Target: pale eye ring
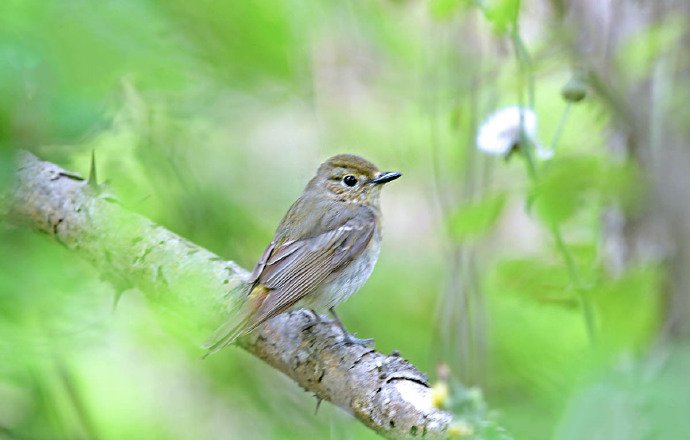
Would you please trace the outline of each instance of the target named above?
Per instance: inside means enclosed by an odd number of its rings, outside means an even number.
[[[343,183],[348,186],[351,187],[355,186],[357,183],[357,178],[353,175],[347,175],[343,177]]]

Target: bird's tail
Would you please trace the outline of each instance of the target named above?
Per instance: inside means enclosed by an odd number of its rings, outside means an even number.
[[[246,328],[250,317],[245,315],[239,322],[232,320],[226,322],[216,330],[212,336],[208,339],[204,345],[204,347],[207,351],[203,356],[204,359],[209,355],[215,353],[226,346],[231,344],[239,337],[246,333]]]
[[[232,344],[237,338],[246,334],[255,328],[257,324],[254,320],[254,315],[267,293],[267,289],[260,285],[255,286],[244,284],[237,288],[242,290],[236,295],[242,299],[242,303],[237,306],[223,325],[221,325],[205,343],[204,347],[207,351],[203,358],[218,351],[228,345]]]

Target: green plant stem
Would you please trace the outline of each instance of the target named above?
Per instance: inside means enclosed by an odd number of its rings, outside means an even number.
[[[582,282],[573,256],[563,238],[558,225],[552,225],[550,230],[558,250],[565,262],[571,282],[576,289],[583,311],[584,321],[590,343],[594,344],[596,339],[593,307],[587,293],[587,289]],[[527,79],[528,99],[529,107],[533,110],[535,103],[534,80],[532,73],[532,60],[520,36],[518,23],[514,23],[511,33],[511,38],[515,55],[518,63],[520,84],[518,98],[520,109],[524,104],[524,91],[525,76]],[[537,184],[539,180],[538,171],[533,157],[534,145],[524,134],[524,121],[521,113],[520,120],[520,141],[524,154],[528,175],[533,184]],[[568,103],[557,128],[550,148],[552,152],[561,135],[565,123],[569,114],[571,105]]]
[[[590,343],[593,344],[596,342],[596,335],[594,317],[594,312],[592,304],[588,296],[588,290],[582,281],[573,257],[563,238],[558,225],[552,225],[551,230],[556,245],[566,264],[569,276],[577,292],[583,312],[587,332]]]
[[[511,40],[513,44],[514,53],[518,63],[519,72],[518,104],[520,109],[524,109],[524,88],[525,78],[527,78],[528,86],[528,94],[529,108],[534,108],[534,85],[531,73],[531,60],[519,34],[519,27],[516,22],[511,31]],[[519,126],[520,144],[525,157],[529,175],[533,180],[537,180],[537,170],[533,155],[533,143],[525,136],[524,123],[524,117],[521,110],[519,122]]]
[[[559,140],[566,122],[569,116],[572,106],[572,102],[567,102],[566,106],[562,114],[555,132],[552,141],[550,145],[549,150],[553,152]]]
[[[573,257],[563,238],[558,225],[552,225],[551,230],[556,245],[566,264],[569,276],[577,292],[583,312],[588,336],[590,343],[594,344],[596,341],[596,336],[593,307],[587,292],[588,290],[582,281]],[[554,152],[570,113],[572,107],[572,103],[568,102],[562,114],[550,146],[550,150]]]
[[[534,77],[531,72],[533,65],[532,60],[520,35],[519,28],[519,24],[515,23],[511,30],[511,38],[516,58],[520,68],[520,74],[521,82],[523,82],[525,77],[527,78],[528,104],[529,108],[534,109],[535,103],[535,88]],[[522,95],[522,87],[520,87],[520,95]],[[523,105],[522,98],[520,104]]]

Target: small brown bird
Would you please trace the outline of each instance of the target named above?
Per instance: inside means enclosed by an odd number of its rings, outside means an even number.
[[[373,341],[353,338],[347,333],[335,312],[334,307],[356,292],[368,279],[378,258],[381,238],[380,190],[382,185],[401,176],[399,172],[381,172],[370,162],[356,155],[342,154],[330,158],[320,166],[315,177],[308,183],[301,197],[292,205],[278,227],[274,237],[257,263],[246,284],[246,301],[237,315],[218,330],[217,335],[207,347],[210,353],[217,351],[271,318],[291,309],[306,308],[318,311],[329,311],[344,333],[346,342],[364,344]]]

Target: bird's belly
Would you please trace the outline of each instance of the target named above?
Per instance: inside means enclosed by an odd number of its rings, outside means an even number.
[[[313,294],[307,296],[300,306],[313,309],[322,312],[334,307],[348,298],[363,286],[370,276],[378,259],[380,248],[379,240],[374,237],[364,252],[346,266],[330,275]]]

